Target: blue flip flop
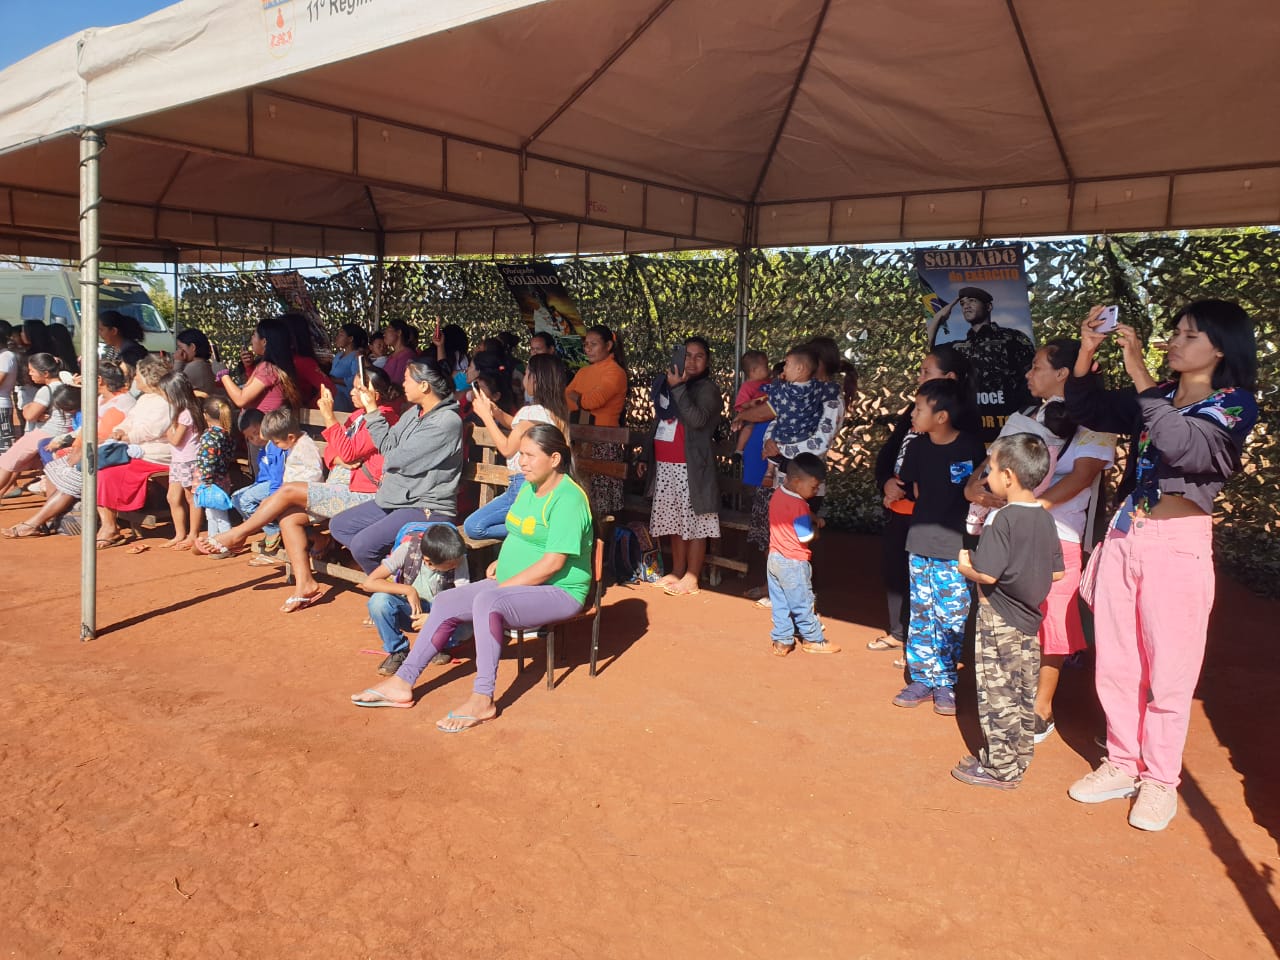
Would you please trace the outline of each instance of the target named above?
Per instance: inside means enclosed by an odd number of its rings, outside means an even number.
[[[371,688],[367,688],[359,694],[353,695],[351,699],[354,705],[369,708],[379,708],[383,707],[409,709],[413,707],[414,701],[396,701],[388,698]]]
[[[437,721],[436,725],[438,730],[445,733],[450,734],[462,733],[497,717],[479,718],[471,716],[456,714],[450,711],[445,719],[450,719],[474,721],[467,726],[456,729],[447,729],[440,724],[445,721]]]

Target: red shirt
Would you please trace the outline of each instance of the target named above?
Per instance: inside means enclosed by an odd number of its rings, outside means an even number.
[[[808,546],[816,534],[816,527],[807,501],[780,484],[771,498],[769,509],[770,551],[789,559],[807,561],[811,558],[811,551]]]
[[[655,458],[658,462],[673,463],[686,463],[684,426],[680,421],[676,419],[674,429],[674,437],[670,440],[658,439],[655,434],[654,447]],[[662,430],[663,423],[659,422],[659,430]]]

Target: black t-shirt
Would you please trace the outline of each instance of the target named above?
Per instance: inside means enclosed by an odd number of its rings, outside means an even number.
[[[916,484],[915,506],[907,536],[908,553],[936,559],[956,560],[960,549],[969,505],[964,495],[965,482],[986,456],[984,444],[973,434],[960,432],[950,444],[938,445],[927,435],[919,435],[908,447],[899,476],[909,491]]]
[[[997,613],[1009,624],[1025,634],[1036,634],[1043,619],[1040,608],[1051,588],[1053,574],[1064,570],[1062,551],[1055,523],[1051,515],[1037,504],[1011,503],[998,511],[982,534],[977,548],[971,556],[972,566],[978,572],[997,578],[997,584],[980,584],[979,588]]]

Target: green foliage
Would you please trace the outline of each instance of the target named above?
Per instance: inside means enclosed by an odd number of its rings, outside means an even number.
[[[1032,315],[1038,340],[1077,334],[1080,320],[1093,303],[1119,303],[1123,317],[1146,335],[1162,331],[1181,306],[1194,299],[1214,296],[1239,301],[1258,322],[1262,420],[1251,438],[1244,470],[1228,485],[1218,526],[1217,549],[1227,568],[1256,588],[1274,593],[1280,588],[1280,515],[1277,508],[1280,477],[1280,367],[1276,348],[1280,335],[1280,234],[1266,230],[1239,233],[1077,239],[1026,244]],[[759,251],[749,254],[748,344],[779,360],[787,346],[823,334],[833,336],[859,368],[860,394],[832,451],[828,509],[833,524],[864,531],[879,529],[882,512],[872,478],[874,456],[911,396],[925,348],[925,324],[910,251],[843,247],[808,251]],[[738,260],[737,253],[566,260],[557,266],[588,324],[604,323],[621,334],[633,383],[627,417],[633,425],[649,421],[648,382],[666,364],[673,344],[697,333],[712,343],[713,368],[728,404],[734,382]],[[462,326],[472,338],[520,326],[515,305],[491,263],[480,260],[388,262],[382,290],[382,316],[407,318],[426,333],[437,318]],[[264,277],[257,273],[184,275],[182,317],[237,354],[254,320],[281,309]],[[357,267],[307,279],[319,311],[331,330],[348,320],[370,324],[374,314],[373,269]],[[1114,346],[1100,356],[1105,370],[1121,370]]]

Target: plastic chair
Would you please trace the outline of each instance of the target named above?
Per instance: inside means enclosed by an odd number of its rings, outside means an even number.
[[[518,663],[520,672],[524,670],[524,657],[523,646],[526,633],[536,634],[546,630],[547,690],[554,690],[555,638],[557,629],[576,623],[590,620],[592,624],[592,638],[589,662],[589,673],[593,678],[597,673],[597,665],[601,608],[605,589],[604,565],[605,545],[611,541],[615,519],[610,515],[601,524],[594,541],[592,567],[592,581],[588,589],[588,605],[580,612],[567,619],[540,626],[516,629]]]

